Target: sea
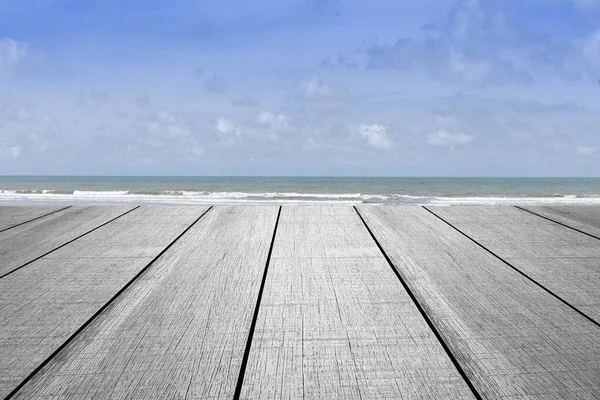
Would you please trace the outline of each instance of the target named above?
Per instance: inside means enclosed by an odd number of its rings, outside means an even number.
[[[396,177],[208,177],[126,176],[0,176],[0,204],[103,204],[107,203],[166,204],[324,204],[404,204],[427,205],[501,205],[524,204],[600,204],[600,178],[494,178]]]

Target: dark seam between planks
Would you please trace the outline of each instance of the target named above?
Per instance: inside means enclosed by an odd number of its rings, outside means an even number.
[[[64,349],[99,316],[122,294],[140,277],[165,253],[184,235],[205,215],[214,207],[211,206],[205,211],[180,234],[166,247],[142,269],[127,283],[109,300],[98,310],[83,324],[60,346],[20,383],[4,400],[8,400],[18,393],[18,391],[22,388],[43,368],[56,356]],[[132,211],[140,206],[130,210]]]
[[[6,231],[20,226],[34,221],[45,217],[65,210],[72,207],[73,206],[68,206],[63,208],[62,208],[48,213],[29,220],[23,222],[0,230],[0,234],[1,233]]]
[[[263,276],[256,303],[252,321],[250,328],[239,374],[234,395],[234,400],[239,400],[242,388],[252,343],[256,324],[258,318],[260,305],[266,281],[269,266],[276,236],[279,221],[282,209],[280,205],[278,212],[273,234],[265,266]]]
[[[535,212],[519,206],[513,206],[518,209],[539,217],[557,224],[570,229],[588,236],[598,240],[600,240],[600,237],[598,237],[594,235],[584,231],[578,229],[553,219],[537,213]]]
[[[137,206],[120,215],[90,230],[67,242],[49,251],[44,254],[39,256],[32,260],[0,276],[0,280],[1,279],[19,270],[40,259],[44,257],[81,238],[88,234],[93,232],[123,216],[141,207]]]
[[[381,252],[392,270],[406,291],[433,333],[445,351],[459,373],[477,400],[481,400],[482,398],[470,380],[457,359],[452,352],[444,340],[442,336],[433,322],[419,302],[404,279],[387,254],[362,216],[356,206],[353,206],[358,216]]]
[[[600,323],[595,320],[565,300],[557,294],[550,290],[534,279],[495,253],[450,223],[423,205],[422,207],[426,210],[457,231],[477,245],[514,270],[551,295],[588,320],[598,327],[600,327]]]

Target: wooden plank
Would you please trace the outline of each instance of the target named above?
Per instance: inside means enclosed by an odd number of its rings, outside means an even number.
[[[510,207],[430,207],[432,211],[515,267],[559,297],[597,322],[600,321],[600,241],[523,211]]]
[[[69,345],[18,392],[17,398],[47,398],[53,396],[76,398],[158,398],[231,398],[234,391],[275,225],[278,207],[251,207],[215,207],[176,243],[102,314],[73,340]]]
[[[452,351],[483,398],[594,398],[600,390],[600,328],[558,300],[421,207],[360,207],[360,211],[377,238],[423,307],[439,329]]]
[[[48,214],[54,213],[66,208],[63,206],[58,207],[42,206],[36,206],[32,207],[22,206],[0,206],[0,232],[25,223],[29,221],[43,217]]]
[[[241,398],[253,399],[272,398],[298,398],[351,399],[420,397],[433,399],[474,398],[472,393],[383,256],[353,208],[342,206],[285,206],[281,216],[241,394]]]
[[[525,209],[556,221],[594,236],[600,239],[600,206],[583,205],[579,206],[533,206],[521,207]]]
[[[103,206],[99,207],[73,207],[66,210],[15,228],[0,233],[0,277],[59,247],[85,233],[113,219],[134,208],[133,206]]]
[[[0,399],[12,391],[73,334],[129,281],[205,211],[207,207],[145,207],[134,211],[69,245],[0,280]]]

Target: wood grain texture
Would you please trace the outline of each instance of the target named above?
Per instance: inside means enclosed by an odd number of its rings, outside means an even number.
[[[472,393],[439,343],[353,209],[345,206],[285,206],[282,211],[241,395],[248,399],[282,398],[361,399],[426,398],[434,399],[473,398]]]
[[[18,393],[16,398],[109,398],[114,399],[231,398],[234,391],[279,207],[214,207],[103,313]]]
[[[418,207],[359,207],[363,216],[393,262],[441,333],[480,394],[485,398],[594,398],[600,391],[600,329],[595,325],[422,208]],[[478,209],[473,207],[469,214]]]
[[[63,211],[0,233],[0,276],[5,274],[68,242],[89,231],[132,209],[134,206],[104,206],[100,207],[73,207]]]
[[[600,241],[518,209],[511,207],[430,207],[431,210],[487,248],[596,321],[600,323],[600,256]]]
[[[207,207],[145,207],[134,211],[69,245],[0,280],[0,399],[4,397],[13,390],[37,367],[144,267],[205,211]]]
[[[28,221],[65,208],[64,206],[59,206],[55,207],[47,206],[0,206],[0,231],[2,231],[16,225],[24,223]]]
[[[591,206],[584,205],[580,206],[528,206],[523,208],[559,222],[597,237],[600,237],[600,206]]]

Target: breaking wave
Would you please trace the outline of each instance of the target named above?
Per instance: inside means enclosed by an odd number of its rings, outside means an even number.
[[[162,204],[230,204],[253,203],[314,204],[398,204],[431,205],[501,205],[524,204],[600,204],[600,195],[549,194],[545,196],[517,197],[483,196],[464,197],[440,196],[415,196],[404,194],[325,193],[275,192],[231,192],[176,190],[144,191],[115,190],[105,191],[82,190],[62,191],[44,189],[36,190],[0,190],[0,202],[54,202],[77,203],[139,203]]]

